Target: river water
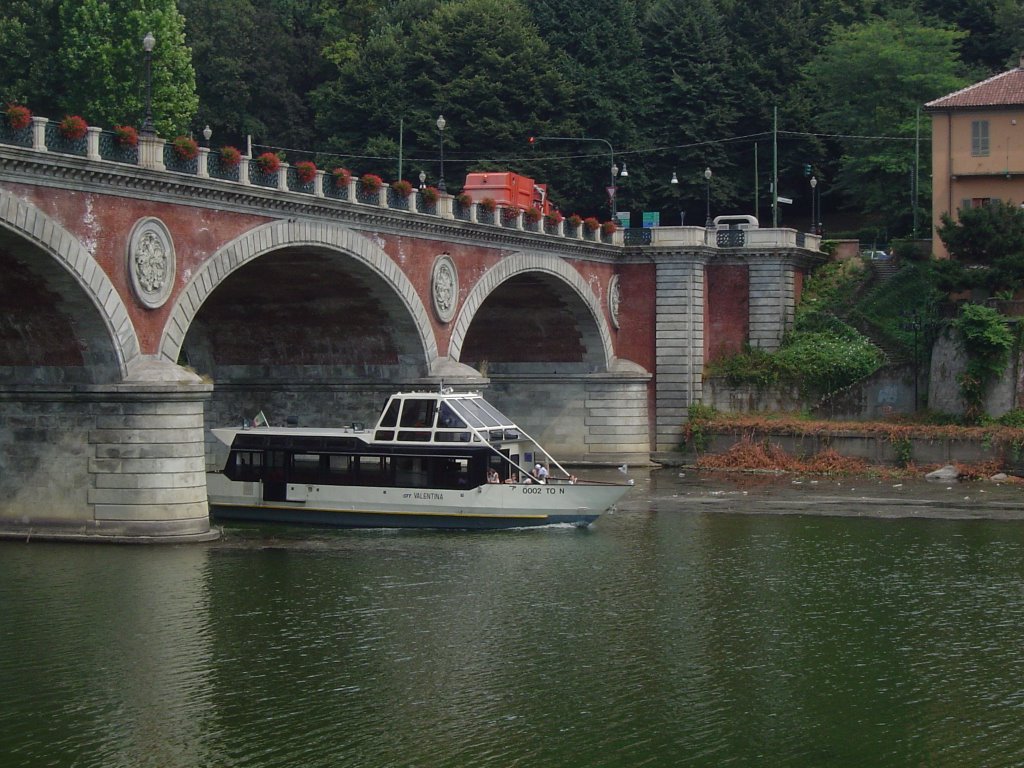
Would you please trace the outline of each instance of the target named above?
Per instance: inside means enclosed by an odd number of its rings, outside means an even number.
[[[622,504],[590,527],[477,533],[313,530],[229,526],[213,544],[149,547],[0,542],[0,766],[72,768],[427,766],[1019,766],[1024,764],[1024,526],[1017,487],[902,484],[896,481],[739,478],[665,470],[633,473],[639,484]]]

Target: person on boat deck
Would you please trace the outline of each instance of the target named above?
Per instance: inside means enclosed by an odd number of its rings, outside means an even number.
[[[533,474],[537,482],[544,484],[546,482],[548,477],[548,471],[546,467],[540,463],[536,463]]]
[[[488,469],[487,474],[487,479],[488,483],[501,483],[498,473],[493,467]]]
[[[519,482],[519,478],[518,473],[513,472],[505,481],[506,484],[516,484]]]

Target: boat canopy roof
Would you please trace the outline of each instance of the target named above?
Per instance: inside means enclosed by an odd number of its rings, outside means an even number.
[[[465,442],[478,440],[495,441],[520,439],[520,430],[512,420],[488,402],[479,393],[459,392],[443,390],[432,392],[403,392],[392,395],[384,409],[374,431],[374,441],[379,442]]]

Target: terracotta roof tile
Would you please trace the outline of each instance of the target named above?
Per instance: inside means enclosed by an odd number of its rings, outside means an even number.
[[[1022,66],[996,75],[985,80],[929,102],[925,106],[925,110],[949,110],[1009,106],[1024,106],[1024,57],[1022,57]]]

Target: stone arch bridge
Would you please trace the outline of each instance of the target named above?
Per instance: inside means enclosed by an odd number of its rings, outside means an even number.
[[[647,462],[652,452],[677,446],[689,404],[700,400],[702,367],[709,356],[747,344],[773,348],[791,321],[804,272],[819,258],[817,237],[785,229],[717,232],[691,227],[608,234],[526,221],[517,211],[462,209],[448,195],[431,204],[419,194],[365,193],[353,181],[322,174],[304,181],[288,166],[263,175],[248,157],[231,174],[203,149],[196,160],[181,165],[162,140],[145,138],[134,153],[115,152],[108,133],[95,128],[78,144],[62,142],[44,118],[25,131],[0,134],[0,535],[96,540],[175,541],[210,538],[204,470],[218,460],[208,429],[264,413],[273,421],[313,425],[373,422],[386,397],[397,388],[451,386],[481,389],[559,457],[582,462]]]

